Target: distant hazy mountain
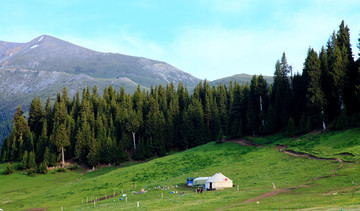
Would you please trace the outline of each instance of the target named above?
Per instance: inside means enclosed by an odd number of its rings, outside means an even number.
[[[210,82],[210,85],[215,85],[215,86],[219,84],[223,84],[227,85],[231,82],[230,81],[234,82],[236,81],[240,84],[244,84],[247,82],[249,82],[250,85],[251,80],[253,76],[254,75],[244,74],[238,74],[231,76],[215,80]],[[273,83],[273,77],[271,76],[263,76],[266,81],[270,84]]]

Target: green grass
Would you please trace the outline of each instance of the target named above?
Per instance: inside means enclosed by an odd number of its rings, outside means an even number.
[[[306,139],[299,138],[294,141],[290,143],[288,149],[301,152],[306,152],[315,155],[319,157],[330,158],[337,158],[348,161],[358,161],[360,158],[360,131],[359,127],[354,129],[343,131],[331,131],[324,134],[320,134],[312,136]]]
[[[81,175],[81,170],[31,177],[19,171],[12,175],[0,175],[0,208],[7,210],[19,210],[43,207],[47,207],[51,210],[58,210],[63,206],[65,210],[86,210],[94,208],[94,204],[82,204],[82,200],[84,201],[102,197],[106,194],[112,196],[114,188],[118,194],[121,190],[128,195],[127,202],[119,200],[120,196],[99,202],[95,206],[100,210],[112,210],[116,209],[131,210],[136,209],[136,203],[140,202],[140,210],[212,210],[234,205],[272,190],[273,181],[278,189],[296,187],[313,180],[318,177],[323,178],[287,192],[281,193],[272,197],[262,199],[258,205],[254,202],[229,208],[231,210],[268,210],[307,209],[322,210],[339,208],[360,209],[358,198],[360,197],[360,188],[349,190],[342,189],[360,185],[360,167],[357,161],[353,163],[341,163],[333,161],[315,160],[294,157],[277,151],[275,146],[271,145],[263,148],[247,147],[232,143],[216,144],[212,142],[202,146],[139,164],[120,167],[108,167]],[[218,171],[232,179],[235,185],[239,185],[240,191],[233,188],[217,191],[212,191],[196,194],[193,189],[185,186],[187,177],[202,176],[211,176]],[[320,148],[327,140],[334,141],[341,137],[343,141],[339,141],[333,145],[340,145],[347,150],[354,149],[355,145],[345,145],[358,137],[359,130],[353,130],[330,133],[309,137],[308,142],[319,137],[321,143],[313,146]],[[141,187],[149,191],[145,194],[132,195],[131,191],[139,191]],[[284,142],[292,139],[276,138],[276,134],[272,140]],[[170,190],[153,189],[159,186],[170,186]],[[185,195],[171,194],[170,191],[185,192]],[[4,172],[6,164],[0,164],[0,172]],[[303,145],[293,145],[294,149]],[[335,150],[332,152],[337,153],[342,150]],[[359,153],[353,152],[356,158]],[[165,198],[160,198],[162,193]],[[330,191],[336,191],[335,195]],[[350,141],[345,140],[346,136]]]

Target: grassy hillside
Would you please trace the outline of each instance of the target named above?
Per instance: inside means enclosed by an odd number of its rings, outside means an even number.
[[[285,145],[288,147],[286,149],[301,153],[308,153],[317,157],[324,158],[337,158],[346,161],[354,162],[360,160],[360,128],[356,128],[343,131],[331,131],[324,133],[314,132],[300,136],[294,137],[286,137],[279,134],[266,137],[257,138],[253,138],[249,137],[255,143],[269,146],[278,144],[279,145]]]
[[[360,151],[355,152],[355,138],[360,136],[360,129],[354,129],[346,131],[304,136],[303,142],[275,135],[270,137],[256,138],[255,142],[264,143],[269,139],[268,146],[261,148],[244,146],[234,143],[217,144],[213,142],[189,150],[135,165],[131,164],[119,168],[108,167],[81,175],[81,170],[30,177],[19,171],[12,175],[0,174],[0,208],[7,210],[14,210],[47,207],[51,210],[58,210],[63,206],[65,210],[80,210],[93,208],[94,204],[81,203],[96,197],[102,197],[113,194],[114,190],[118,193],[122,190],[128,195],[127,202],[119,200],[120,196],[95,203],[97,209],[104,210],[115,209],[132,210],[136,208],[136,203],[140,202],[140,210],[209,210],[225,208],[231,210],[254,210],[303,209],[312,208],[316,210],[336,209],[345,208],[360,209],[356,199],[360,197],[360,167],[357,159],[353,159],[354,163],[346,163],[324,160],[317,160],[291,156],[277,151],[275,144],[288,142],[297,143],[310,142],[319,139],[319,144],[315,145],[318,152],[331,141],[337,140],[332,146],[340,146],[339,150],[323,150],[331,156],[335,156],[343,146],[347,147],[345,151],[351,151],[355,158],[360,155]],[[219,171],[232,179],[235,185],[239,185],[239,192],[236,187],[220,191],[212,191],[196,194],[193,189],[185,186],[186,178],[196,176],[210,176]],[[259,199],[243,204],[238,204],[249,199],[257,197],[269,192],[275,196]],[[139,191],[141,187],[149,191],[145,194],[132,194],[131,191]],[[153,188],[160,186],[169,186],[171,190],[161,190]],[[4,172],[7,164],[0,164],[0,172]],[[273,182],[276,186],[278,192],[273,192]],[[293,150],[302,146],[293,144]],[[302,147],[304,151],[310,152],[310,148]],[[179,191],[173,195],[169,191]],[[183,191],[185,195],[178,194]]]

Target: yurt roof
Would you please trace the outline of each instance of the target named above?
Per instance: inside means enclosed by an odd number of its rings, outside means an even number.
[[[215,174],[206,181],[208,182],[212,182],[227,181],[233,181],[231,180],[227,177],[225,176],[221,173],[217,173]]]

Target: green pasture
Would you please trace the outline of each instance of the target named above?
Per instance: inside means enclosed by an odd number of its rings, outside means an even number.
[[[360,151],[356,151],[358,138],[360,133],[359,129],[306,136],[301,140],[274,135],[270,140],[274,140],[265,147],[261,148],[241,146],[235,143],[229,143],[217,144],[213,142],[182,152],[175,153],[161,158],[157,158],[147,162],[116,167],[107,167],[83,174],[81,169],[60,173],[50,172],[46,175],[29,176],[21,170],[11,175],[0,174],[0,208],[6,210],[22,210],[45,207],[51,210],[83,210],[89,210],[95,208],[101,210],[112,210],[116,209],[131,210],[212,210],[225,208],[229,210],[338,210],[353,210],[360,209],[360,168],[357,158]],[[233,180],[235,187],[223,190],[204,192],[196,195],[194,189],[185,186],[187,177],[210,176],[218,172],[222,173]],[[275,142],[288,142],[289,149],[331,157],[343,152],[353,153],[350,160],[354,163],[347,163],[294,157],[278,151],[275,146]],[[293,188],[271,197],[240,205],[240,203],[268,192],[273,191],[273,182],[278,190]],[[114,189],[118,196],[94,203],[85,203],[90,200],[113,195]],[[4,172],[7,164],[3,162],[0,166],[0,172]],[[139,192],[142,187],[148,192],[140,195],[131,192]],[[120,200],[122,193],[127,194],[127,199]],[[258,142],[263,142],[267,137],[262,137]],[[137,209],[137,201],[140,207]],[[17,164],[13,163],[15,169]]]

